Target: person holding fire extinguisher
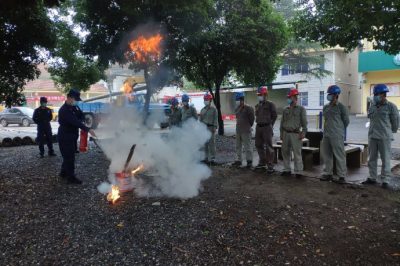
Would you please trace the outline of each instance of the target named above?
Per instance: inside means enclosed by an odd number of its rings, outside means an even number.
[[[83,123],[85,122],[84,115],[82,111],[78,105],[76,105],[75,107],[74,105],[76,115],[79,120]],[[79,149],[78,138],[79,140],[79,131],[78,129],[78,134],[76,136],[75,147],[76,151],[74,152],[78,153],[80,152]]]
[[[78,119],[76,105],[78,101],[81,101],[80,92],[72,88],[67,95],[67,99],[60,109],[59,112],[59,119],[58,138],[60,151],[63,159],[60,174],[59,174],[61,178],[66,179],[67,182],[73,184],[80,184],[83,182],[75,176],[75,162],[76,142],[76,138],[79,129],[89,132],[92,136],[96,136],[95,132],[91,129],[86,126]]]

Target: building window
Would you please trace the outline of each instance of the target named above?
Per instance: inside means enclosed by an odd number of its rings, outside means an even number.
[[[320,55],[321,59],[322,57],[322,62],[321,62],[319,67],[321,70],[325,70],[325,56],[324,55]]]
[[[282,70],[282,76],[291,75],[301,73],[308,73],[309,71],[309,65],[305,63],[297,63],[299,64],[289,65],[287,64],[283,65]]]
[[[295,73],[308,73],[309,70],[308,65],[309,64],[298,64],[296,65],[296,69]]]
[[[324,106],[324,98],[325,100],[324,95],[324,91],[320,91],[319,100],[319,104],[320,106]]]
[[[289,74],[289,65],[283,65],[282,70],[282,76],[290,75]]]
[[[308,106],[308,92],[301,92],[299,93],[300,99],[300,105],[303,106]]]

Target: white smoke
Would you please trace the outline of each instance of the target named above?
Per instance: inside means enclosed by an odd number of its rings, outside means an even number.
[[[115,109],[104,124],[103,128],[97,131],[100,138],[99,144],[111,162],[109,170],[109,183],[115,184],[114,173],[122,171],[131,146],[137,144],[129,167],[135,167],[143,163],[145,169],[142,174],[138,174],[134,180],[135,192],[140,197],[162,196],[180,198],[189,198],[198,195],[201,183],[211,175],[211,170],[205,165],[199,162],[204,158],[204,152],[200,150],[211,135],[205,125],[193,119],[188,120],[180,127],[175,127],[169,130],[150,129],[142,124],[140,115],[134,113],[134,109]],[[107,193],[110,189],[110,184],[106,183],[99,185],[98,190],[102,193]],[[153,114],[151,120],[155,121],[160,119],[158,114]]]

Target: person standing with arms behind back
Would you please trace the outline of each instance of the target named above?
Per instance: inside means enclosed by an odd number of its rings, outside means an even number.
[[[75,177],[75,163],[76,141],[76,137],[79,129],[89,132],[92,136],[96,136],[93,130],[87,127],[78,119],[78,115],[75,107],[77,103],[77,101],[81,101],[80,92],[72,88],[67,95],[67,100],[62,106],[59,111],[59,125],[58,134],[59,146],[60,150],[63,160],[60,173],[60,177],[66,179],[69,183],[76,184],[81,184],[82,181]]]
[[[200,122],[204,123],[207,127],[208,130],[210,131],[211,135],[210,139],[206,142],[205,147],[205,153],[206,157],[205,161],[206,163],[215,164],[216,151],[215,142],[215,134],[218,127],[218,116],[217,111],[215,107],[211,106],[212,99],[213,99],[211,94],[207,93],[204,96],[204,105],[205,105],[202,109],[200,115]]]
[[[274,173],[273,161],[273,157],[274,153],[272,140],[273,136],[273,127],[277,117],[276,107],[275,104],[267,100],[268,92],[267,87],[263,86],[259,87],[257,92],[259,103],[255,106],[256,126],[255,140],[255,144],[259,157],[259,162],[255,169],[263,169],[267,164],[267,173]]]
[[[235,166],[241,166],[242,162],[242,150],[243,148],[246,155],[247,167],[249,169],[252,165],[252,158],[253,156],[251,144],[251,137],[252,127],[254,123],[255,117],[253,108],[245,104],[244,97],[244,92],[235,92],[235,100],[236,104],[235,108],[236,122],[236,146],[237,160],[232,164]]]
[[[331,85],[327,91],[327,99],[330,103],[323,107],[323,116],[325,120],[322,144],[322,152],[324,164],[325,165],[321,181],[329,181],[333,180],[333,157],[336,161],[337,174],[339,178],[337,183],[345,183],[345,178],[347,173],[346,160],[346,155],[344,147],[344,137],[345,131],[349,123],[349,116],[347,108],[341,103],[338,100],[341,90],[337,85]]]
[[[43,158],[44,156],[44,142],[47,141],[48,153],[49,156],[57,156],[54,152],[52,140],[52,130],[50,122],[53,118],[52,110],[47,107],[47,97],[40,97],[40,107],[34,110],[33,119],[37,126],[37,139],[40,153],[40,157]]]
[[[289,106],[284,109],[283,112],[280,129],[280,138],[282,141],[282,154],[284,166],[284,169],[281,175],[284,176],[291,176],[291,167],[290,165],[291,153],[293,150],[294,158],[294,171],[297,178],[302,177],[301,173],[303,170],[302,153],[301,155],[302,145],[302,139],[304,138],[307,131],[307,122],[306,111],[304,107],[298,105],[298,97],[299,93],[297,89],[292,88],[287,96],[287,99]]]
[[[182,97],[182,105],[183,105],[181,109],[182,118],[182,122],[184,122],[189,119],[192,118],[193,118],[196,120],[198,120],[198,116],[197,111],[195,107],[190,105],[189,103],[190,99],[189,95],[185,94],[183,94]]]
[[[180,125],[182,121],[182,115],[181,111],[179,107],[179,102],[177,98],[173,97],[170,101],[171,107],[171,113],[169,117],[169,127],[180,126]]]
[[[368,163],[369,173],[369,177],[362,184],[377,184],[377,168],[378,152],[382,160],[381,179],[383,188],[387,188],[388,184],[385,179],[391,176],[391,168],[390,164],[391,156],[391,142],[393,139],[393,133],[396,133],[399,127],[399,113],[396,105],[388,101],[386,97],[389,90],[385,84],[377,84],[373,90],[374,95],[372,104],[368,111],[368,117],[370,120],[370,125],[368,134],[369,150],[369,159]]]

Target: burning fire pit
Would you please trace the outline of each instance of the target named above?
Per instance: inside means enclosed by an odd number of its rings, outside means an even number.
[[[135,143],[131,148],[124,166],[124,171],[115,173],[116,184],[111,186],[111,190],[108,194],[107,196],[107,200],[112,203],[115,203],[120,197],[120,192],[124,192],[123,193],[131,191],[134,189],[133,183],[133,179],[137,173],[144,169],[143,165],[139,165],[138,167],[133,170],[128,169],[129,164],[132,158],[136,145]]]
[[[150,36],[141,35],[129,42],[127,46],[128,50],[125,54],[126,58],[134,62],[144,70],[144,75],[147,88],[149,94],[152,90],[149,79],[153,68],[158,68],[158,63],[162,53],[161,45],[163,40],[163,37],[159,32]],[[112,186],[110,191],[107,196],[107,200],[114,204],[120,197],[120,192],[126,192],[134,190],[133,179],[137,173],[143,169],[143,165],[138,166],[135,170],[127,169],[132,158],[136,145],[135,143],[131,148],[125,164],[123,170],[114,174],[116,182]],[[123,86],[122,91],[129,96],[132,91],[133,85],[126,82]]]

